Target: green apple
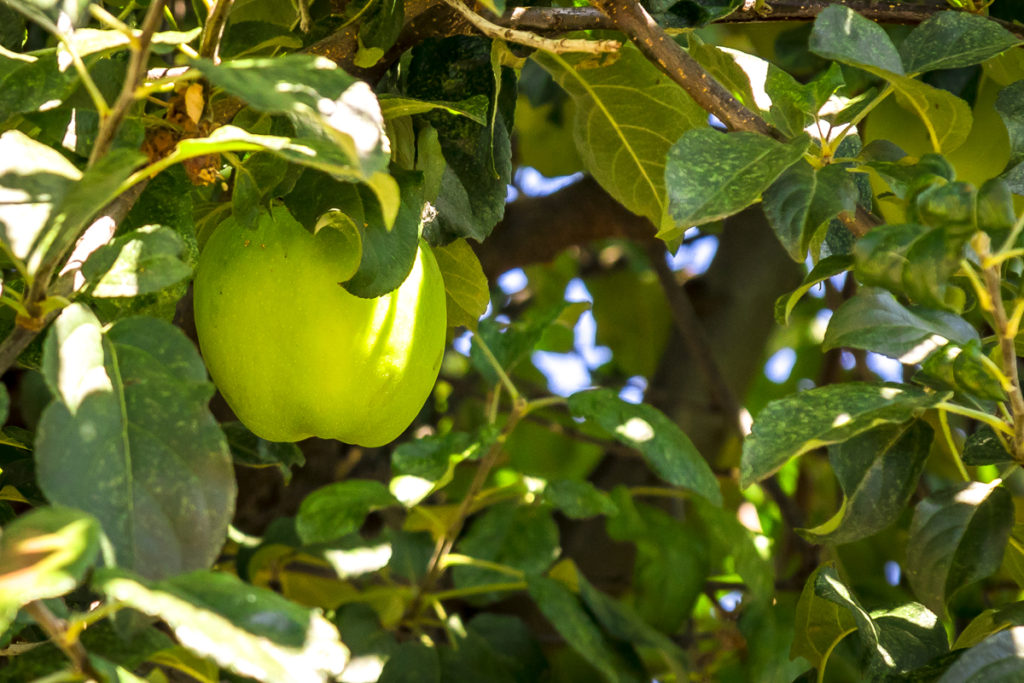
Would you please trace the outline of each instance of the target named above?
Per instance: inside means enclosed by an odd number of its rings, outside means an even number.
[[[240,420],[255,434],[269,441],[297,441],[314,435],[374,448],[394,440],[408,427],[430,394],[440,369],[446,334],[445,292],[441,272],[428,246],[422,241],[411,272],[399,288],[376,299],[363,299],[350,294],[341,284],[354,271],[352,243],[334,227],[309,232],[281,206],[261,214],[256,229],[246,228],[230,217],[217,227],[200,256],[194,286],[195,321],[202,354],[215,384]]]

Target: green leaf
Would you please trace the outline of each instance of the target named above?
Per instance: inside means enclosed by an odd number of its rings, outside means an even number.
[[[838,63],[832,63],[827,70],[808,83],[802,84],[787,72],[772,64],[768,66],[764,87],[766,93],[772,101],[771,109],[767,112],[766,120],[790,137],[796,137],[806,128],[828,100],[845,83],[841,68]]]
[[[879,384],[851,382],[816,388],[770,402],[756,418],[752,432],[744,441],[741,463],[740,484],[745,487],[770,476],[792,458],[817,448],[845,441],[863,432],[883,424],[907,422],[948,397],[948,393],[929,392],[912,386],[887,383]]]
[[[884,287],[894,292],[903,293],[923,306],[959,311],[965,303],[965,292],[949,281],[957,271],[968,241],[972,233],[953,226],[936,228],[910,223],[895,225],[890,224],[879,226],[858,240],[854,248],[855,268],[858,278],[863,284]]]
[[[698,128],[686,132],[670,148],[665,169],[665,179],[669,200],[669,212],[675,222],[674,227],[660,231],[658,236],[665,240],[677,239],[690,226],[703,224],[733,215],[755,202],[785,170],[800,160],[808,144],[808,137],[802,136],[789,143],[781,143],[760,134],[744,132],[726,134],[710,128]]]
[[[548,508],[520,505],[513,503],[503,503],[490,508],[474,521],[467,532],[463,534],[456,546],[458,552],[476,559],[502,564],[530,575],[540,574],[552,564],[560,552],[558,529]],[[508,574],[472,566],[459,565],[452,568],[452,579],[456,588],[467,588],[505,582],[512,580]],[[485,594],[485,599],[505,596],[497,594]]]
[[[655,67],[630,43],[619,52],[618,60],[606,65],[594,65],[589,55],[562,56],[551,53],[537,53],[533,56],[571,96],[575,105],[574,137],[585,168],[605,190],[630,211],[648,218],[659,232],[687,229],[668,217],[668,197],[666,193],[665,158],[674,142],[687,130],[707,126],[707,115],[683,90]]]
[[[1017,81],[1002,89],[996,97],[995,107],[1008,132],[1011,152],[1009,166],[1013,166],[1024,160],[1024,81]]]
[[[901,45],[899,51],[907,73],[919,73],[932,70],[960,68],[980,63],[1020,43],[1019,39],[997,23],[984,16],[961,11],[947,11],[934,14],[915,28]]]
[[[846,271],[852,266],[853,260],[851,256],[844,254],[835,254],[820,260],[805,277],[800,286],[791,293],[780,296],[776,301],[774,309],[776,322],[782,325],[787,325],[792,312],[803,296],[817,284]]]
[[[823,544],[845,544],[870,536],[886,528],[899,517],[916,489],[932,443],[933,430],[923,421],[915,421],[907,425],[888,425],[864,433],[848,441],[829,447],[829,459],[844,495],[842,506],[833,518],[814,528],[801,530],[800,534],[812,543]]]
[[[572,415],[593,421],[623,444],[637,449],[660,477],[671,484],[693,491],[715,505],[722,504],[721,492],[714,473],[690,440],[671,420],[652,406],[630,404],[621,399],[611,389],[596,389],[572,394],[567,401]]]
[[[354,59],[356,66],[368,68],[376,64],[380,57],[393,46],[402,28],[405,17],[403,0],[375,0],[370,13],[362,18],[359,28],[358,39],[359,48]]]
[[[905,569],[910,584],[919,599],[937,613],[945,613],[947,602],[958,589],[991,575],[999,569],[1014,521],[1012,496],[996,481],[995,485],[976,483],[939,492],[917,504],[910,528]]]
[[[399,117],[426,113],[436,110],[441,110],[454,115],[463,116],[482,126],[487,126],[490,103],[488,96],[482,94],[474,95],[463,100],[455,102],[422,100],[410,97],[390,94],[380,94],[378,98],[384,119],[389,120]]]
[[[545,577],[527,576],[528,592],[543,615],[547,618],[570,647],[576,651],[608,681],[614,683],[630,683],[645,680],[637,669],[637,664],[629,661],[611,644],[573,594],[559,582]]]
[[[482,641],[487,643],[494,656],[504,665],[504,669],[514,677],[515,683],[534,683],[544,676],[548,668],[548,663],[540,646],[526,624],[519,617],[494,613],[482,613],[473,617],[467,625],[468,632],[479,637]]]
[[[837,643],[847,635],[859,627],[850,610],[840,603],[822,598],[820,592],[819,585],[831,580],[838,580],[834,569],[827,565],[822,565],[809,576],[803,588],[796,610],[795,638],[791,646],[790,657],[802,656],[816,668],[821,669],[827,665],[828,658]]]
[[[990,683],[994,681],[1014,681],[1024,677],[1024,626],[1015,626],[990,636],[961,655],[938,680],[938,683]]]
[[[370,480],[352,479],[333,483],[316,490],[303,500],[296,517],[296,531],[304,544],[313,544],[330,542],[359,530],[369,513],[398,503],[382,483]]]
[[[997,436],[993,428],[987,425],[982,425],[968,436],[964,444],[961,459],[966,466],[978,466],[994,464],[1007,464],[1013,461],[1013,456],[1007,449],[1007,444]]]
[[[695,59],[722,85],[742,104],[753,111],[758,111],[758,106],[752,91],[750,78],[733,55],[741,56],[745,58],[757,59],[751,55],[705,43],[700,38],[697,33],[689,33],[687,37],[688,43],[688,52]]]
[[[395,179],[399,186],[400,200],[397,216],[389,229],[378,195],[364,185],[350,186],[352,190],[335,198],[337,208],[349,216],[361,232],[362,255],[358,270],[344,285],[346,291],[363,298],[373,298],[381,296],[397,288],[408,276],[416,260],[417,250],[420,246],[419,234],[420,218],[423,205],[422,176],[419,172],[396,171]]]
[[[73,509],[58,507],[43,507],[24,514],[4,527],[0,540],[0,631],[6,631],[21,607],[33,601],[65,595],[78,586],[95,563],[99,555],[101,530],[98,523],[90,516]]]
[[[446,295],[447,318],[449,327],[465,327],[472,330],[476,330],[480,318],[485,312],[490,300],[490,293],[487,280],[479,260],[469,244],[462,238],[442,247],[436,247],[433,251],[444,280]]]
[[[380,108],[375,95],[366,83],[358,81],[328,59],[319,56],[292,54],[271,58],[236,59],[217,64],[205,59],[193,60],[192,65],[206,76],[213,84],[242,99],[255,109],[269,113],[286,114],[292,118],[300,132],[320,136],[334,145],[343,155],[357,164],[361,177],[368,178],[376,172],[385,172],[389,161]]]
[[[128,318],[104,330],[94,315],[80,304],[71,304],[56,320],[43,346],[42,372],[55,398],[43,412],[37,433],[36,455],[39,484],[49,501],[82,509],[96,517],[113,544],[118,564],[155,578],[210,565],[220,551],[234,507],[235,481],[225,437],[206,406],[213,390],[196,349],[180,330],[165,322],[149,318]]]
[[[317,612],[300,606],[271,591],[250,585],[231,575],[208,571],[191,572],[158,582],[146,582],[120,570],[103,569],[97,571],[92,581],[93,587],[108,597],[165,622],[182,645],[236,673],[270,683],[289,683],[293,681],[322,681],[327,676],[339,676],[349,657],[348,649],[340,642],[336,628]]]
[[[82,266],[82,273],[86,279],[89,294],[94,297],[131,297],[155,292],[178,283],[191,275],[192,269],[181,258],[185,246],[180,236],[171,228],[154,225],[144,227],[121,236],[94,251]]]
[[[612,638],[633,644],[634,646],[652,648],[668,661],[673,671],[678,675],[685,675],[687,657],[684,651],[669,637],[646,622],[632,608],[596,589],[586,578],[579,574],[578,579],[580,598],[599,624]]]
[[[966,140],[973,124],[973,115],[967,102],[945,90],[937,88],[905,76],[884,75],[895,89],[897,101],[906,109],[915,113],[925,126],[934,151],[943,153],[947,153],[960,147]]]
[[[857,190],[853,177],[843,166],[834,164],[817,170],[804,160],[789,167],[764,191],[763,206],[769,222],[783,246],[795,261],[803,263],[815,235],[837,215],[841,212],[852,212],[856,210]]]
[[[386,662],[377,683],[441,683],[441,673],[438,649],[417,641],[409,641],[402,644],[396,652]]]
[[[220,424],[227,438],[229,447],[235,463],[251,467],[265,467],[276,466],[281,473],[286,485],[290,482],[293,466],[300,467],[305,464],[305,457],[296,443],[270,442],[259,438],[238,421]]]
[[[418,504],[432,493],[444,487],[451,481],[456,465],[466,459],[473,459],[480,456],[487,445],[487,438],[475,438],[463,432],[450,432],[442,436],[434,435],[402,443],[393,451],[391,462],[393,477],[388,485],[393,496],[408,508]]]
[[[867,612],[853,593],[841,580],[832,566],[823,565],[809,578],[798,606],[798,634],[805,634],[795,642],[792,653],[804,656],[821,667],[825,665],[831,647],[854,627],[871,660],[870,671],[874,673],[873,679],[903,674],[920,666],[948,651],[948,642],[944,627],[935,615],[920,604],[908,603],[891,610]]]
[[[830,320],[823,341],[823,350],[845,347],[873,351],[909,364],[919,363],[937,350],[951,342],[963,345],[980,340],[974,327],[960,316],[944,311],[920,307],[905,307],[886,291],[878,288],[864,288],[840,306]]]
[[[3,0],[6,4],[51,31],[59,24],[61,24],[61,32],[70,32],[66,29],[76,26],[80,26],[88,21],[88,0]],[[70,27],[62,23],[61,18],[66,19]]]
[[[713,567],[728,561],[744,582],[751,596],[760,601],[768,601],[773,595],[775,590],[774,583],[775,577],[771,561],[762,554],[755,539],[755,534],[740,523],[735,512],[709,505],[700,501],[695,501],[697,513],[703,525],[704,534],[708,541]]]
[[[600,515],[612,516],[618,513],[618,508],[605,492],[598,489],[588,481],[583,481],[567,479],[558,479],[547,483],[543,491],[543,500],[549,503],[571,519],[584,519]]]
[[[690,616],[712,570],[707,535],[717,541],[735,530],[727,521],[720,528],[717,514],[722,510],[707,503],[697,505],[697,509],[702,521],[707,514],[713,520],[705,526],[714,531],[709,535],[691,521],[684,522],[653,506],[636,502],[625,486],[618,486],[611,494],[619,513],[606,520],[607,535],[615,541],[633,543],[637,549],[633,567],[633,605],[643,619],[665,633],[675,633]],[[742,553],[747,549],[741,542],[733,544],[734,537],[724,543]],[[744,574],[748,564],[737,562]]]
[[[987,609],[976,617],[961,631],[954,644],[954,649],[971,648],[983,641],[986,637],[1009,627],[1024,625],[1024,602],[1018,601],[996,609]]]
[[[463,101],[476,97],[486,97],[489,104],[486,125],[481,125],[464,116],[456,116],[440,110],[434,110],[421,115],[435,129],[445,163],[436,204],[438,215],[427,236],[432,243],[444,243],[458,237],[471,237],[479,241],[485,239],[503,215],[508,183],[511,179],[511,128],[513,123],[516,92],[516,76],[511,68],[494,68],[492,61],[492,41],[479,37],[457,36],[440,40],[434,39],[421,42],[414,48],[408,74],[408,96],[427,101]]]
[[[240,21],[236,19],[238,4],[237,2],[232,9],[232,20],[226,30],[220,43],[219,54],[222,59],[236,59],[264,54],[269,55],[281,50],[299,50],[302,46],[302,41],[289,26],[276,25],[265,21]]]
[[[79,83],[78,72],[72,68],[61,69],[58,65],[57,53],[55,49],[48,49],[34,53],[17,55],[16,59],[12,53],[0,54],[0,121],[7,121],[14,115],[40,111],[44,107],[48,110],[66,101]]]
[[[848,7],[837,4],[830,4],[815,18],[809,44],[810,50],[819,56],[853,66],[870,67],[890,73],[901,75],[905,73],[900,55],[883,28],[874,22],[861,16]]]

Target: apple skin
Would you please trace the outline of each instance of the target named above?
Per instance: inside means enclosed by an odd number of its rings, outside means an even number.
[[[271,213],[262,212],[255,230],[242,227],[231,217],[217,227],[200,256],[194,284],[195,321],[202,355],[215,384],[243,424],[258,436],[269,441],[290,442],[318,436],[372,448],[393,441],[409,426],[430,394],[438,375],[446,339],[446,298],[442,277],[434,256],[422,240],[412,270],[398,290],[373,300],[352,296],[340,283],[355,271],[348,243],[334,228],[324,228],[315,237],[280,206]]]

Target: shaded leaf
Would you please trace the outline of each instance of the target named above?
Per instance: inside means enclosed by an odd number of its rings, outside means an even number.
[[[919,307],[905,307],[886,291],[875,288],[864,288],[840,306],[830,320],[823,342],[823,349],[854,348],[876,352],[897,359],[906,364],[917,364],[949,342],[965,345],[980,340],[974,327],[961,317],[945,311]]]
[[[490,293],[487,280],[476,254],[465,240],[460,239],[441,247],[435,247],[434,252],[445,283],[447,315],[448,325],[452,327],[464,326],[472,330],[476,330],[479,319],[485,312],[490,300]]]
[[[999,569],[1013,523],[1013,505],[1011,495],[997,480],[996,485],[972,483],[964,487],[949,489],[933,495],[917,504],[910,528],[905,569],[910,584],[919,599],[937,613],[943,614],[950,597],[960,588],[989,576]]]
[[[914,28],[900,46],[899,51],[907,73],[917,73],[939,69],[953,69],[980,63],[1020,43],[1018,38],[994,21],[980,15],[959,11],[946,11],[936,13]]]
[[[638,662],[629,661],[610,643],[574,595],[560,583],[552,579],[536,576],[527,576],[529,594],[543,614],[570,646],[577,652],[607,680],[616,683],[625,683],[645,680],[638,668]]]
[[[800,286],[792,292],[782,295],[776,300],[774,309],[776,322],[782,325],[787,325],[792,312],[803,296],[816,285],[834,276],[847,271],[853,264],[853,258],[846,254],[834,254],[819,261],[805,277]]]
[[[572,394],[568,400],[570,411],[576,416],[592,420],[622,443],[638,450],[656,473],[667,482],[695,492],[714,504],[721,505],[722,499],[718,483],[710,467],[686,435],[662,413],[651,406],[630,404],[620,399],[614,391],[607,389],[596,389]]]
[[[904,74],[903,64],[899,53],[882,27],[874,22],[861,16],[851,9],[839,4],[829,4],[815,19],[809,45],[811,51],[825,58],[854,66],[871,67],[894,74]]]
[[[246,584],[236,577],[218,572],[200,571],[182,574],[160,582],[146,582],[120,570],[102,569],[93,577],[93,586],[108,597],[167,623],[180,643],[199,655],[208,657],[235,673],[271,683],[313,682],[340,675],[348,659],[348,649],[340,642],[336,628],[315,611],[300,606],[271,591]]]
[[[401,644],[395,653],[386,662],[377,683],[441,683],[441,672],[439,654],[437,648],[428,646],[420,642],[410,641]]]
[[[803,588],[796,610],[796,637],[791,645],[790,657],[801,656],[808,660],[814,667],[820,669],[826,666],[828,658],[838,641],[859,627],[850,610],[835,601],[823,599],[819,594],[819,583],[828,579],[821,576],[825,574],[835,577],[834,569],[827,565],[821,565],[807,580]]]
[[[605,492],[598,489],[588,481],[583,481],[567,479],[559,479],[550,482],[544,487],[543,498],[568,517],[574,519],[584,519],[599,515],[611,516],[618,513],[618,508]]]
[[[657,231],[667,233],[678,227],[682,230],[688,228],[668,217],[668,197],[666,193],[665,159],[671,147],[685,131],[707,126],[707,115],[683,90],[655,67],[632,44],[626,44],[613,63],[595,67],[587,55],[562,56],[551,53],[538,53],[533,56],[571,96],[575,105],[574,137],[585,168],[612,196],[632,212],[648,218]]]
[[[380,94],[378,98],[382,113],[385,120],[425,113],[436,110],[442,110],[451,114],[463,116],[482,126],[487,126],[490,103],[488,96],[482,94],[474,95],[464,100],[454,102],[422,100],[410,97],[388,94]]]
[[[229,447],[235,463],[253,467],[263,467],[276,466],[282,474],[285,484],[289,483],[292,475],[292,467],[305,465],[305,457],[296,443],[270,442],[259,438],[249,430],[240,422],[235,421],[220,424],[227,437]]]
[[[938,683],[990,683],[994,681],[1010,681],[1019,680],[1024,674],[1024,626],[1015,626],[994,634],[968,650],[938,679]]]
[[[783,246],[794,260],[803,262],[813,239],[820,229],[841,212],[852,212],[856,210],[857,190],[853,177],[843,166],[833,164],[820,169],[814,169],[804,160],[789,167],[764,191],[763,206],[769,222]]]
[[[393,476],[388,487],[393,496],[407,507],[417,505],[432,493],[444,487],[451,481],[456,466],[465,459],[479,457],[490,441],[485,434],[476,438],[464,432],[450,432],[444,435],[433,435],[399,444],[392,454],[391,463]]]
[[[1013,461],[1013,457],[1007,449],[1007,445],[997,435],[991,426],[982,425],[966,438],[961,457],[964,464],[968,466],[976,466],[1008,463]]]
[[[303,543],[310,544],[330,542],[359,530],[369,513],[398,503],[382,483],[370,480],[352,479],[333,483],[318,489],[303,499],[296,517],[296,530]]]
[[[221,547],[234,506],[235,482],[225,438],[206,405],[213,391],[196,349],[180,330],[165,322],[149,318],[128,318],[104,330],[93,314],[80,304],[72,304],[59,315],[44,343],[42,372],[55,398],[43,412],[38,430],[36,455],[39,484],[50,501],[82,509],[97,517],[113,544],[118,563],[144,575],[158,577],[211,565]]]
[[[664,177],[669,199],[669,211],[675,225],[658,233],[665,240],[675,239],[691,226],[718,220],[737,213],[756,201],[787,168],[799,161],[808,143],[808,137],[802,136],[789,143],[781,143],[760,134],[744,132],[726,134],[710,128],[697,128],[684,133],[670,148]]]
[[[747,486],[771,475],[791,459],[816,448],[842,442],[881,424],[906,422],[949,397],[948,393],[929,392],[908,385],[851,382],[843,384],[827,385],[770,402],[755,420],[752,433],[744,440],[741,464],[741,486]]]
[[[907,426],[889,425],[869,431],[843,443],[829,447],[829,458],[844,495],[842,506],[833,518],[815,528],[800,530],[801,535],[814,543],[842,544],[865,538],[889,526],[899,517],[915,491],[931,446],[933,431],[925,422],[916,421]]]
[[[0,54],[0,121],[5,121],[15,115],[38,111],[44,107],[48,109],[63,102],[72,94],[79,83],[79,76],[74,68],[59,69],[56,50],[52,48],[34,53],[19,55],[15,58],[11,53]]]

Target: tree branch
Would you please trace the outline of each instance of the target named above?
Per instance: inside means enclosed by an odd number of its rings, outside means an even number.
[[[565,38],[557,39],[545,38],[521,29],[499,26],[472,11],[462,0],[443,0],[485,36],[555,53],[579,52],[596,53],[615,52],[621,48],[621,43],[614,40],[598,40]]]

